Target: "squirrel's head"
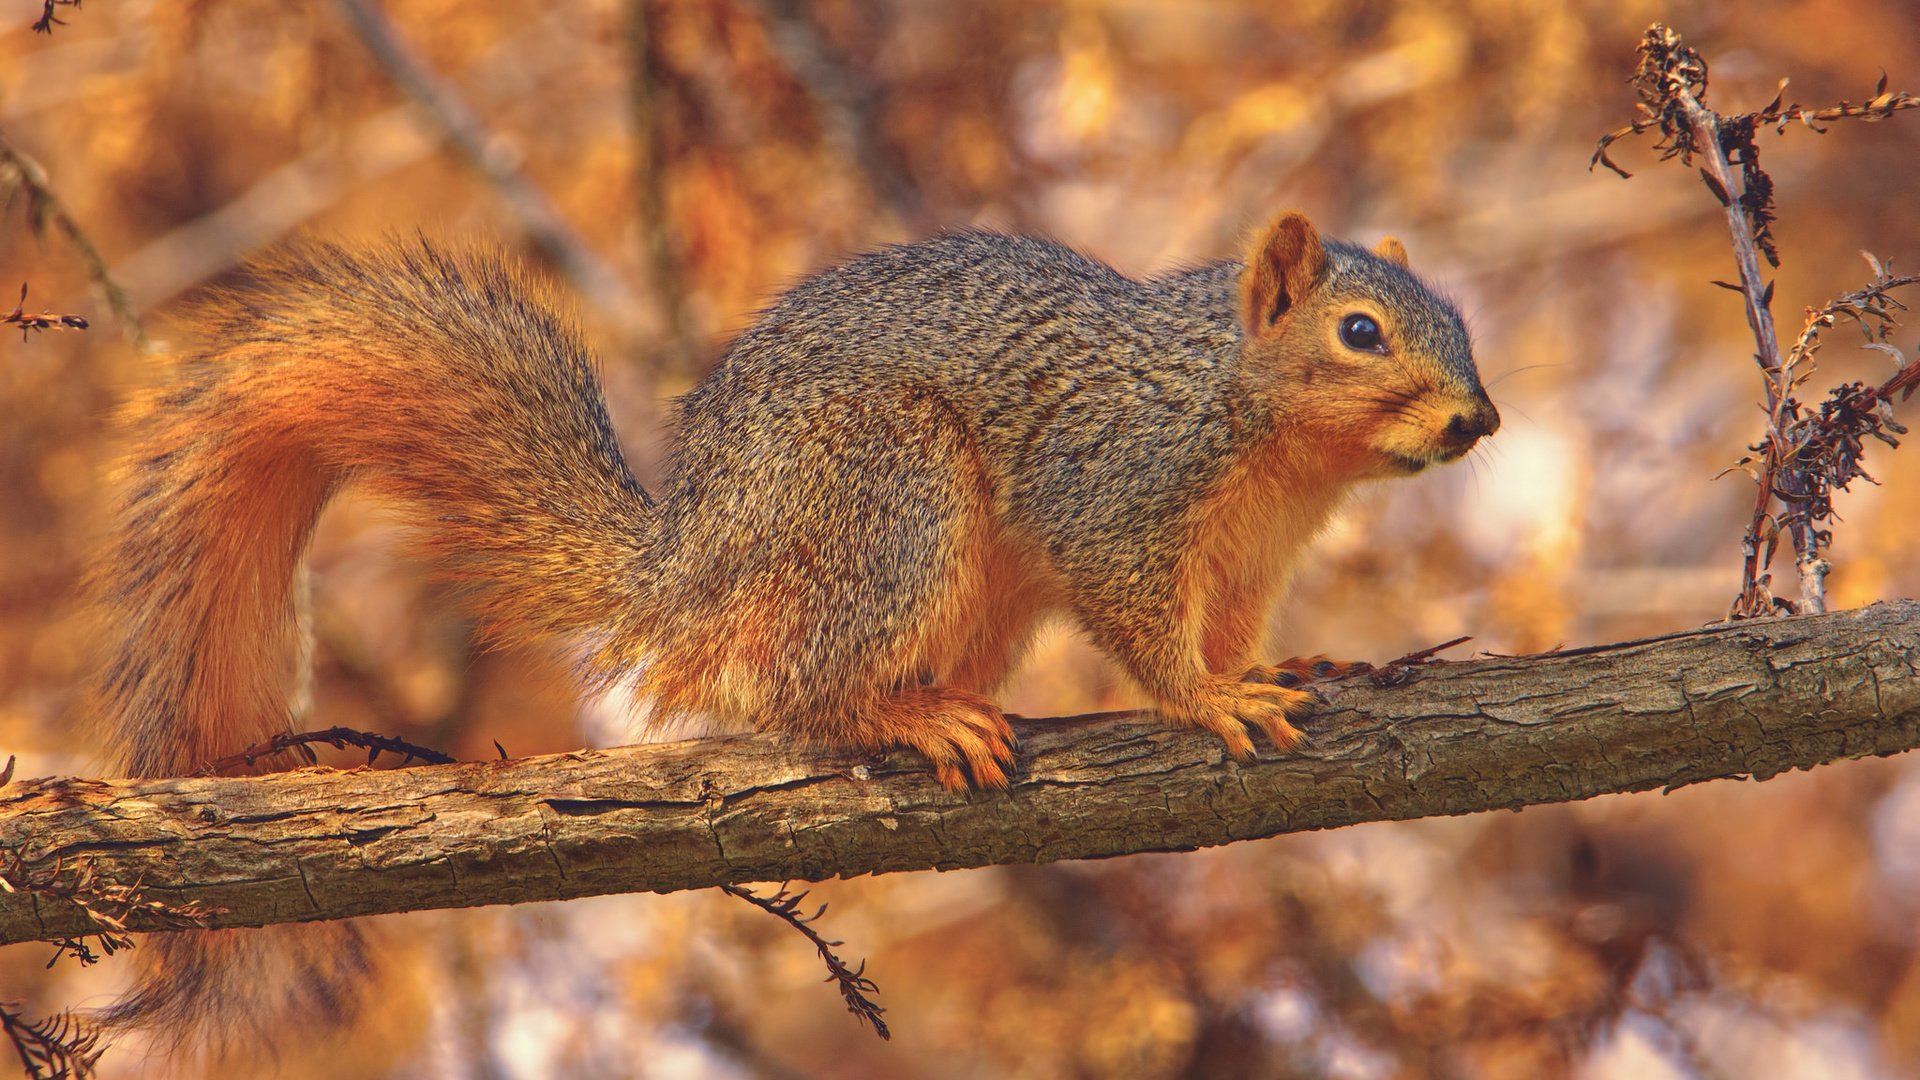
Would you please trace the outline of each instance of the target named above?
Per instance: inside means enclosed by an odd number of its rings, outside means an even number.
[[[1408,271],[1405,247],[1389,236],[1372,251],[1320,237],[1305,215],[1288,211],[1273,219],[1250,247],[1240,282],[1243,386],[1280,418],[1353,464],[1359,477],[1406,475],[1462,456],[1481,438],[1495,433],[1501,419],[1481,384],[1461,314]]]

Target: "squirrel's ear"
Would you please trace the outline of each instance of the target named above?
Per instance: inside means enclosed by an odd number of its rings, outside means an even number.
[[[1269,334],[1290,309],[1316,287],[1324,273],[1325,257],[1319,234],[1304,214],[1286,211],[1271,222],[1249,250],[1241,281],[1241,315],[1243,327],[1251,337]]]
[[[1406,248],[1398,238],[1393,236],[1386,236],[1378,243],[1374,249],[1375,254],[1404,268],[1409,267],[1409,262]]]

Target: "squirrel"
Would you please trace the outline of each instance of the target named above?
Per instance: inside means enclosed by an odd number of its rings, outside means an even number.
[[[1139,281],[1052,241],[968,230],[866,254],[807,279],[774,300],[680,404],[672,466],[658,499],[624,465],[588,348],[544,288],[501,256],[407,241],[362,248],[303,242],[269,256],[200,302],[193,320],[205,345],[129,406],[124,507],[99,584],[116,626],[100,691],[118,767],[134,776],[182,775],[285,730],[294,628],[289,583],[323,506],[351,481],[410,508],[421,555],[464,590],[494,636],[580,635],[589,684],[638,673],[657,716],[707,714],[841,748],[919,750],[948,789],[1006,787],[1015,735],[992,699],[1047,616],[1069,613],[1150,697],[1168,723],[1213,732],[1235,758],[1252,755],[1254,733],[1287,750],[1316,699],[1298,677],[1345,668],[1315,660],[1257,663],[1267,615],[1300,552],[1358,481],[1410,475],[1460,456],[1499,427],[1457,309],[1409,271],[1404,246],[1389,237],[1372,250],[1321,237],[1305,215],[1278,214],[1243,254]],[[215,1006],[257,998],[258,930],[165,935],[161,970],[118,1008],[119,1016],[185,1025]],[[342,1012],[365,960],[350,926],[302,944],[283,992],[308,1015]]]

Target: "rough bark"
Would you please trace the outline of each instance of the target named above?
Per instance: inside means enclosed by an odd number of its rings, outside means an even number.
[[[1129,713],[1020,723],[1019,777],[1010,792],[946,793],[911,752],[875,757],[802,749],[768,736],[742,736],[514,760],[380,771],[311,769],[252,778],[22,780],[0,789],[0,851],[36,867],[92,868],[99,881],[140,882],[143,897],[173,905],[194,901],[220,909],[209,925],[244,926],[380,913],[766,881],[1174,851],[1362,822],[1482,811],[1784,771],[1920,746],[1920,604],[1900,601],[1857,611],[1718,625],[1665,637],[1522,658],[1439,664],[1331,684],[1300,752],[1240,762],[1224,759],[1219,741]],[[0,892],[0,943],[76,935],[90,929],[84,911],[54,894]],[[132,930],[164,925],[139,907],[126,916]]]

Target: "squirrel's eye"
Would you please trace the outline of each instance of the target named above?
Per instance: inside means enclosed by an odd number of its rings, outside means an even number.
[[[1355,313],[1343,318],[1340,325],[1340,336],[1344,344],[1356,350],[1374,352],[1385,352],[1380,327],[1374,319],[1367,315]]]

